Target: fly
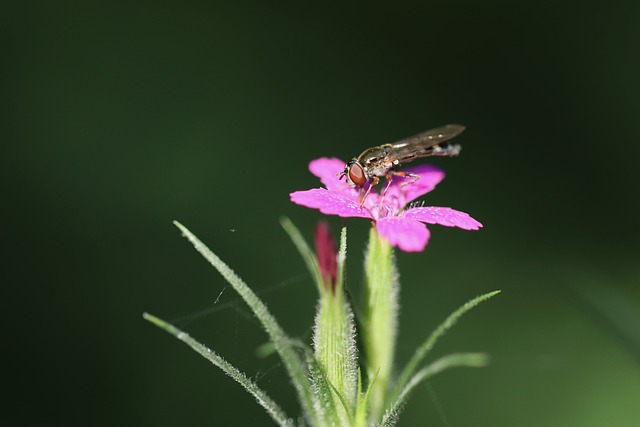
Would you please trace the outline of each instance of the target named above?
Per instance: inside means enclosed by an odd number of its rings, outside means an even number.
[[[367,149],[358,156],[347,162],[343,171],[338,174],[339,179],[346,178],[347,183],[352,187],[359,187],[361,195],[366,186],[367,188],[360,202],[361,209],[372,187],[378,184],[382,176],[386,177],[387,184],[382,194],[383,198],[392,182],[393,176],[412,178],[401,185],[401,189],[419,179],[419,175],[409,172],[395,171],[394,168],[402,163],[409,162],[419,158],[431,156],[457,156],[461,150],[461,146],[457,144],[452,144],[448,141],[463,132],[466,127],[456,124],[449,124],[413,136],[394,143],[381,145]]]

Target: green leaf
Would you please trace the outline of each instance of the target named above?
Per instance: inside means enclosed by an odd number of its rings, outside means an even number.
[[[360,370],[358,370],[358,391],[354,424],[355,427],[365,427],[366,423],[367,409],[371,390],[376,381],[379,372],[377,372],[369,383],[366,391],[363,397],[361,394],[361,389],[362,385],[361,376]]]
[[[280,220],[281,225],[287,233],[303,259],[318,288],[318,292],[321,293],[324,287],[323,280],[318,263],[316,255],[306,242],[299,230],[288,217],[282,217]]]
[[[337,257],[337,272],[336,289],[336,293],[342,292],[344,288],[345,278],[345,270],[347,250],[347,229],[345,225],[341,230],[339,251]]]
[[[246,303],[263,326],[274,345],[293,383],[303,407],[311,419],[317,420],[313,398],[310,389],[310,385],[305,364],[297,352],[289,337],[285,333],[265,305],[240,277],[183,225],[174,220],[174,223],[195,248],[231,285]]]
[[[351,425],[353,421],[354,409],[338,389],[330,382],[328,382],[334,392],[337,396],[342,405],[342,408],[345,412],[347,416],[348,425]]]
[[[449,329],[453,326],[460,317],[482,302],[502,292],[498,290],[477,297],[467,302],[461,307],[448,316],[446,320],[436,328],[428,338],[416,351],[400,375],[393,392],[391,396],[391,400],[395,400],[403,388],[404,388],[411,377],[429,351],[433,348],[440,337]]]
[[[271,341],[269,341],[260,345],[255,349],[255,353],[256,357],[261,358],[266,358],[270,356],[274,353],[276,352],[275,347]]]
[[[488,356],[483,353],[460,353],[445,356],[417,372],[406,384],[390,407],[386,411],[380,427],[389,427],[395,424],[402,407],[412,390],[423,381],[447,369],[455,367],[485,367],[488,363]]]
[[[267,412],[278,425],[283,426],[293,426],[293,420],[289,418],[279,406],[262,390],[242,372],[229,363],[216,353],[194,339],[184,332],[170,324],[148,313],[144,313],[142,317],[185,343],[190,347],[212,363],[233,379],[240,384],[251,394],[255,397],[257,401]]]

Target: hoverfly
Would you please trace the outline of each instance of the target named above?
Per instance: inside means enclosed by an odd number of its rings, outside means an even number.
[[[338,174],[340,180],[345,177],[347,182],[351,187],[359,187],[361,195],[368,182],[369,184],[360,203],[361,209],[372,187],[379,183],[380,177],[385,176],[387,180],[387,184],[382,194],[383,198],[391,183],[393,176],[413,178],[402,184],[400,188],[413,183],[419,179],[419,175],[409,172],[395,171],[394,168],[402,163],[408,162],[419,158],[431,156],[457,156],[461,150],[461,146],[447,142],[464,131],[465,127],[457,124],[449,124],[444,126],[430,130],[396,142],[369,148],[356,157],[347,162],[343,171]]]

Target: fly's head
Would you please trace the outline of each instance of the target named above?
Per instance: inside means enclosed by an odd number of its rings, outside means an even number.
[[[347,183],[352,187],[356,187],[363,188],[369,180],[366,172],[364,167],[355,157],[346,163],[344,171],[338,174],[339,179],[346,178]]]

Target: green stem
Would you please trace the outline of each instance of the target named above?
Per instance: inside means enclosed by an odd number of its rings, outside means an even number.
[[[366,279],[363,326],[363,344],[365,356],[365,365],[369,382],[378,374],[370,392],[370,420],[379,420],[382,412],[388,390],[393,364],[397,330],[397,321],[399,284],[393,249],[390,244],[378,235],[376,228],[372,227],[370,234],[369,244],[365,260],[365,275]]]

